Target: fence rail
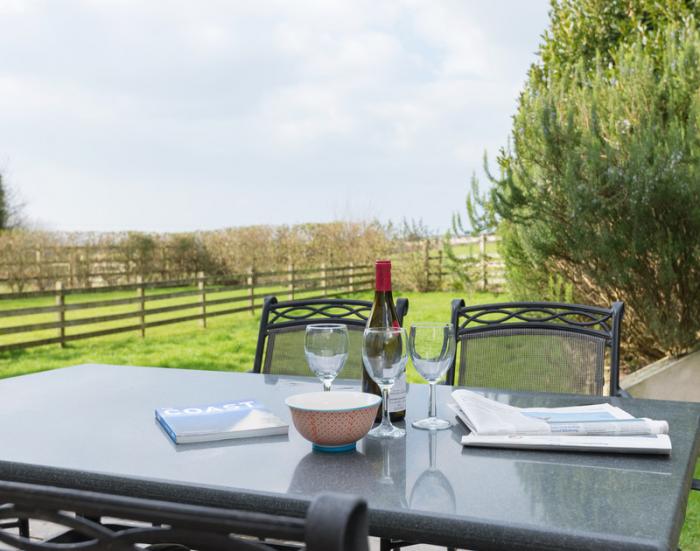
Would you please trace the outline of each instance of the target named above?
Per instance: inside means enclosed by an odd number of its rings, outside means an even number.
[[[501,291],[505,285],[505,263],[495,249],[491,253],[488,249],[488,243],[496,243],[500,241],[500,237],[496,235],[484,234],[477,236],[454,238],[450,241],[450,246],[468,245],[478,247],[478,251],[474,254],[458,255],[457,259],[461,261],[468,261],[472,263],[470,275],[475,284],[476,288],[482,291]],[[425,257],[426,285],[427,289],[442,288],[444,279],[454,274],[445,267],[446,260],[442,250],[438,250],[435,254],[426,248]]]
[[[58,343],[62,347],[73,341],[128,332],[138,332],[144,338],[148,329],[165,325],[199,320],[204,328],[209,318],[245,312],[253,313],[262,307],[262,299],[269,294],[281,295],[288,299],[334,297],[356,292],[371,291],[374,280],[373,266],[348,264],[344,266],[309,268],[297,271],[292,265],[283,271],[258,273],[251,269],[247,273],[224,276],[207,276],[200,272],[194,279],[148,282],[139,279],[134,283],[95,288],[66,288],[58,281],[54,290],[0,294],[0,336],[29,335],[27,340],[0,344],[0,352]],[[66,299],[75,295],[98,293],[136,292],[134,296],[67,303]],[[45,305],[2,309],[2,301],[49,298],[55,298],[54,305]],[[44,319],[30,323],[6,325],[7,319],[35,316],[43,317],[54,315],[54,320]],[[128,324],[68,334],[67,330],[117,322],[127,320]],[[79,317],[72,315],[101,309],[107,312]],[[134,310],[115,312],[109,309],[134,306]],[[173,312],[179,315],[163,319],[153,319]],[[185,302],[161,305],[165,300]],[[47,336],[45,332],[55,332],[53,336]]]
[[[478,262],[474,270],[478,272],[478,276],[474,282],[476,288],[481,291],[494,291],[498,292],[503,291],[506,283],[505,272],[505,263],[497,256],[491,256]],[[430,256],[430,268],[427,273],[428,283],[428,287],[442,288],[441,281],[454,274],[441,268],[443,260],[440,255]],[[467,259],[463,256],[462,260]]]

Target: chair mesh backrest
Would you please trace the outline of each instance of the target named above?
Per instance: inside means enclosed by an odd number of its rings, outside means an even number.
[[[306,361],[304,350],[305,333],[306,325],[269,330],[262,372],[273,374],[309,376],[313,375]],[[363,368],[361,352],[363,331],[364,327],[349,325],[348,329],[349,343],[348,358],[338,377],[345,379],[357,379],[361,377]]]
[[[259,332],[254,371],[271,374],[307,376],[313,376],[306,361],[304,347],[306,327],[311,324],[330,323],[344,324],[348,328],[349,340],[349,356],[338,377],[348,379],[356,379],[361,377],[363,366],[361,354],[363,332],[373,304],[368,301],[352,299],[304,299],[293,301],[278,302],[275,296],[265,298]],[[400,307],[402,316],[407,308],[406,300],[399,299]]]
[[[448,374],[448,381],[462,386],[489,387],[509,390],[572,393],[594,395],[619,394],[619,334],[624,305],[617,301],[609,308],[573,304],[538,302],[520,302],[467,306],[462,299],[456,299],[452,304],[452,319],[459,348],[455,364]]]
[[[500,328],[483,332],[467,333],[460,336],[461,349],[458,376],[458,384],[462,386],[490,387],[522,391],[541,391],[603,395],[606,340],[601,337],[579,334],[572,331],[522,328],[509,328],[505,325]]]
[[[338,298],[308,299],[280,302],[273,296],[267,296],[263,308],[255,360],[254,371],[271,374],[313,376],[305,359],[304,346],[306,327],[311,324],[328,323],[339,323],[347,326],[349,335],[349,348],[348,359],[338,377],[345,379],[357,379],[362,377],[363,365],[361,354],[363,332],[372,307],[372,302],[362,300]],[[396,302],[397,314],[401,323],[408,310],[408,300],[400,297]]]

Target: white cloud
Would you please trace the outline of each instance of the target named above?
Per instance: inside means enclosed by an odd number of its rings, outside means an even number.
[[[2,0],[0,3],[0,16],[7,15],[26,14],[37,9],[38,2],[34,0]]]
[[[62,228],[118,229],[122,228],[173,229],[259,222],[262,215],[278,222],[328,219],[337,211],[365,214],[369,203],[382,218],[423,217],[433,226],[445,226],[464,193],[471,172],[479,171],[484,148],[493,153],[505,143],[517,94],[546,22],[547,2],[427,0],[317,0],[247,2],[209,1],[66,0],[62,2],[0,0],[0,49],[13,54],[0,59],[0,151],[13,182],[28,200],[28,213]],[[130,193],[137,189],[151,207],[136,211],[130,207]],[[421,200],[428,180],[443,190],[428,202]],[[217,199],[193,201],[193,194]]]
[[[441,58],[438,65],[438,69],[443,77],[483,76],[498,69],[493,67],[489,50],[490,45],[471,7],[472,3],[456,0],[442,2],[418,2],[412,3],[415,8],[413,19],[417,33],[428,43],[439,50]]]
[[[348,135],[353,129],[353,119],[344,102],[345,98],[343,92],[333,88],[316,85],[302,84],[279,90],[262,103],[262,120],[265,128],[269,129],[272,138],[276,140],[278,146],[285,146],[296,149],[333,136]]]

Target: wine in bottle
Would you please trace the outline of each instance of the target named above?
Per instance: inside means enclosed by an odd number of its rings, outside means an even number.
[[[391,280],[391,260],[380,260],[376,262],[375,269],[376,276],[374,301],[367,322],[367,327],[399,327],[400,325],[393,300]],[[391,390],[388,408],[389,408],[391,422],[401,420],[405,417],[406,409],[406,395],[407,385],[404,372],[395,382]],[[381,390],[368,374],[366,370],[362,372],[362,391],[382,396]],[[381,421],[381,407],[376,416],[377,421]]]

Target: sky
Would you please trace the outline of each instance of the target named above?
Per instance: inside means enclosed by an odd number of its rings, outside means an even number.
[[[484,152],[493,160],[507,141],[516,103],[547,22],[548,0],[299,0],[291,1],[65,0],[0,0],[0,172],[25,205],[24,215],[35,227],[69,231],[190,231],[256,224],[286,224],[340,220],[421,220],[435,232],[447,229],[453,212],[462,210],[472,173],[481,174]]]

